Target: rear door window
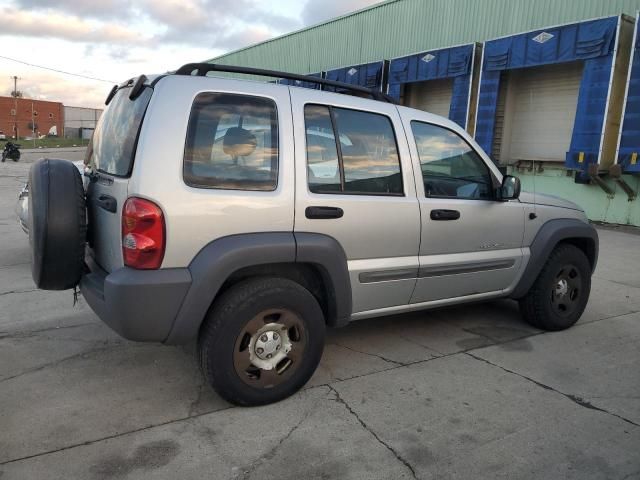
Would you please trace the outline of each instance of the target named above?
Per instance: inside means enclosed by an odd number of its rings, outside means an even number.
[[[393,127],[389,118],[381,114],[319,105],[306,105],[305,110],[305,121],[307,148],[308,181],[310,191],[316,193],[333,193],[375,195],[403,195],[400,161]]]
[[[271,191],[277,188],[278,162],[278,130],[276,105],[272,100],[261,97],[231,94],[211,93],[203,93],[196,96],[189,120],[184,157],[183,175],[185,183],[193,187],[245,190]]]
[[[150,87],[146,87],[134,100],[129,99],[131,87],[119,89],[100,118],[93,135],[91,152],[96,169],[104,173],[122,177],[127,176],[131,173],[138,136],[144,115],[153,91]]]

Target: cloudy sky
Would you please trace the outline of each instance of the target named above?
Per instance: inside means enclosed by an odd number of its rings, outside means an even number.
[[[377,3],[381,0],[54,0],[0,0],[0,16],[2,23],[0,30],[0,95],[9,95],[13,88],[12,75],[19,76],[18,87],[28,97],[59,101],[67,105],[100,107],[112,84],[141,73],[154,73],[167,71],[188,62],[206,60],[226,52],[317,23]],[[90,80],[23,65],[3,57],[103,80]]]

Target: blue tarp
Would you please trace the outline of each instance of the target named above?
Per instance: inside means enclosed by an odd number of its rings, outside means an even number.
[[[479,95],[479,106],[476,127],[476,139],[486,152],[492,152],[496,107],[500,90],[500,73],[505,70],[576,61],[584,61],[584,73],[579,92],[576,116],[570,149],[565,158],[566,167],[586,170],[588,163],[597,162],[601,135],[609,89],[609,83],[618,17],[610,17],[604,19],[589,21],[520,34],[486,42],[484,48],[484,58]]]
[[[618,155],[618,162],[626,172],[631,172],[640,173],[640,35],[636,34],[636,41],[634,47],[632,58],[632,63],[628,88],[624,119],[622,125],[622,130]],[[636,22],[636,29],[639,28]]]
[[[280,84],[301,87],[315,89],[320,90],[320,85],[316,83],[311,82],[307,82],[296,80],[283,79],[279,79],[278,82]],[[318,78],[324,78],[321,72],[316,73],[312,73],[306,75]]]
[[[327,79],[365,87],[382,91],[384,78],[384,61],[345,67],[331,70],[325,72],[325,78]],[[335,91],[334,87],[325,87],[325,90],[331,91]]]
[[[464,128],[466,124],[468,106],[469,90],[471,83],[473,50],[475,45],[471,44],[462,46],[423,52],[416,54],[392,60],[389,69],[389,85],[388,94],[399,100],[402,84],[448,78],[454,78],[449,118]]]

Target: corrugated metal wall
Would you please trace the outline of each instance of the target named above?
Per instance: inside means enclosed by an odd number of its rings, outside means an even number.
[[[215,62],[278,69],[300,73],[306,73],[396,57],[420,51],[474,42],[570,22],[623,13],[635,16],[636,11],[640,9],[640,0],[391,0],[376,6],[272,40],[236,51],[211,60]]]

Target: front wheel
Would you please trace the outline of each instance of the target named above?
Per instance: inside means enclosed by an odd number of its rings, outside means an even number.
[[[566,329],[575,324],[581,316],[587,304],[590,292],[592,271],[589,261],[583,251],[571,244],[562,244],[553,250],[535,282],[527,294],[520,301],[520,309],[525,320],[533,326],[540,329],[554,331]]]
[[[323,313],[315,297],[301,285],[283,278],[254,278],[237,283],[222,295],[208,315],[199,335],[198,346],[201,368],[207,380],[220,395],[231,403],[248,406],[272,403],[290,396],[302,387],[314,373],[321,358],[324,346],[325,327]]]

